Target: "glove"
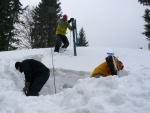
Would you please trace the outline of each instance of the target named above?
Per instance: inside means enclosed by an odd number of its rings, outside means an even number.
[[[74,18],[70,18],[70,21],[74,21]]]
[[[30,83],[31,82],[25,82],[25,87],[23,88],[23,92],[24,92],[26,96],[29,89]]]
[[[24,87],[23,90],[23,91],[25,94],[26,96],[29,88],[28,87]]]
[[[74,18],[70,18],[70,20],[68,20],[68,23],[72,22],[73,20],[74,22]]]

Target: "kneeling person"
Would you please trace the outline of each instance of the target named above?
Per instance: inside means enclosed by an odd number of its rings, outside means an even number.
[[[24,72],[25,78],[25,88],[24,86],[23,90],[26,96],[39,96],[39,93],[42,88],[49,78],[50,74],[50,70],[42,63],[36,60],[32,59],[27,59],[21,62],[16,62],[15,65],[16,70],[17,70],[22,73],[23,72]]]
[[[124,67],[122,62],[118,60],[115,56],[108,56],[107,58],[106,56],[106,61],[102,63],[94,69],[94,70],[91,75],[91,77],[99,78],[100,77],[106,77],[112,75],[117,75],[117,71],[119,71],[123,69]],[[114,58],[114,62],[113,60]]]

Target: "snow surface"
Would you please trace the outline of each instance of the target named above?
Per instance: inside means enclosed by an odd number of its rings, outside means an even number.
[[[83,47],[77,48],[77,56],[74,56],[73,49],[72,47],[69,47],[64,53],[52,54],[53,48],[39,49],[21,50],[5,52],[0,52],[0,109],[0,113],[150,113],[150,59],[149,61],[150,52],[149,50],[137,49],[115,48],[109,48]],[[50,78],[44,86],[40,93],[40,97],[26,97],[21,90],[24,86],[24,74],[20,73],[15,69],[14,65],[16,61],[21,61],[28,58],[30,59],[32,58],[43,62],[46,66],[50,68],[51,72]],[[96,66],[105,61],[105,57],[107,56],[106,52],[114,52],[118,59],[122,61],[125,67],[123,71],[119,72],[120,77],[116,76],[102,77],[97,79],[95,78],[90,78],[90,75]],[[56,85],[56,95],[55,92],[55,87]]]

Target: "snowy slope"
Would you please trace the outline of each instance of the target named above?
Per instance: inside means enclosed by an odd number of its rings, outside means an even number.
[[[149,113],[150,109],[150,83],[149,85],[150,78],[149,74],[150,70],[150,63],[149,58],[150,54],[149,50],[134,49],[116,48],[101,48],[84,47],[80,48],[77,48],[77,56],[74,56],[73,52],[73,48],[69,48],[63,53],[56,54],[52,54],[53,49],[50,48],[42,49],[22,50],[6,52],[0,52],[0,103],[0,113]],[[44,86],[40,93],[40,97],[26,97],[21,91],[24,86],[24,75],[15,70],[14,65],[16,61],[21,61],[28,58],[32,58],[40,61],[44,63],[51,71],[51,75],[48,81]],[[124,63],[125,69],[119,73],[121,77],[116,76],[112,76],[104,78],[97,79],[89,77],[94,68],[104,61],[106,56],[107,56],[106,52],[114,52],[118,59]],[[54,74],[56,78],[56,90],[57,94],[55,94],[54,81]],[[63,89],[64,83],[68,86],[72,88]]]

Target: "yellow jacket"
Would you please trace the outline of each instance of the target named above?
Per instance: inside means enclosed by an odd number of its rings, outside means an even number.
[[[107,62],[103,62],[103,63],[99,65],[99,66],[95,68],[91,75],[91,77],[93,77],[97,74],[101,74],[105,76],[110,76],[110,70],[107,64]]]
[[[72,28],[68,22],[62,19],[61,18],[58,22],[58,24],[56,30],[56,35],[59,34],[65,36],[66,34],[67,28],[71,30],[72,30]]]
[[[106,60],[105,62],[104,62],[94,69],[94,70],[91,75],[91,77],[93,77],[98,74],[101,74],[105,76],[110,76],[111,74],[109,67],[107,64]],[[114,58],[116,66],[116,68],[115,67],[114,65],[114,70],[118,70],[116,69],[118,66],[117,67],[118,63],[118,60],[115,56]],[[120,70],[120,69],[119,68],[119,70]]]

